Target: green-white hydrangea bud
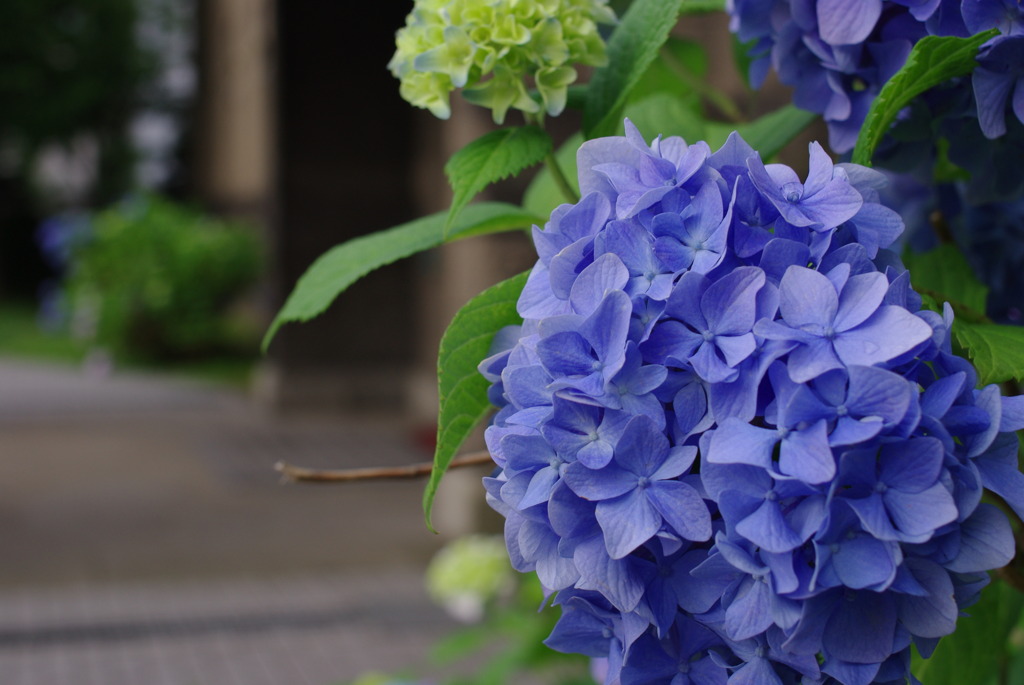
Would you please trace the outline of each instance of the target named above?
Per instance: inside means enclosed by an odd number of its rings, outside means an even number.
[[[503,538],[498,536],[471,535],[456,539],[440,550],[432,559],[427,569],[426,578],[427,589],[432,598],[458,619],[470,622],[481,620],[486,603],[496,598],[513,581],[514,575],[510,566]]]
[[[554,116],[565,108],[567,88],[579,77],[574,65],[599,66],[606,63],[605,43],[597,29],[599,23],[614,23],[615,16],[605,0],[417,0],[404,28],[396,33],[396,52],[388,66],[392,74],[401,80],[400,92],[403,98],[445,120],[450,114],[449,92],[460,87],[469,101],[491,108],[495,122],[502,124],[510,107],[533,115],[543,109]],[[528,85],[537,88],[541,102],[530,96]]]

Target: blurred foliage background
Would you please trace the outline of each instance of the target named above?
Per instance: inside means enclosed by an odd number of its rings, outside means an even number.
[[[0,134],[0,352],[81,360],[89,349],[101,349],[128,363],[166,363],[218,357],[254,358],[261,321],[240,304],[260,277],[262,258],[258,235],[252,226],[212,219],[195,206],[178,203],[187,196],[186,159],[196,90],[194,4],[169,0],[4,0],[0,10]],[[55,345],[44,338],[71,338]],[[25,315],[39,305],[39,318]]]

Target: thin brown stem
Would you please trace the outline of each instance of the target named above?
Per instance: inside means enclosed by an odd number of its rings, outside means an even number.
[[[433,468],[433,462],[427,462],[395,467],[377,467],[331,470],[314,469],[293,465],[283,461],[278,461],[274,468],[281,473],[284,481],[290,482],[334,483],[369,480],[418,478],[429,475]],[[491,456],[485,451],[472,453],[453,459],[449,465],[449,469],[492,463]]]
[[[928,221],[940,244],[955,244],[955,240],[950,226],[943,213],[939,210],[935,210],[929,214]]]

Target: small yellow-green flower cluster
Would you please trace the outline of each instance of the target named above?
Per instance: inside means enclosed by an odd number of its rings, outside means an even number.
[[[502,536],[469,535],[454,540],[439,551],[430,562],[426,574],[427,589],[432,598],[456,617],[467,622],[478,621],[483,616],[484,606],[499,595],[513,580],[512,568],[509,563]]]
[[[392,74],[401,80],[400,93],[410,104],[428,109],[439,118],[446,119],[450,114],[449,93],[456,88],[464,88],[463,95],[472,102],[491,108],[495,122],[502,123],[510,107],[529,113],[538,113],[543,105],[530,96],[525,78],[529,78],[538,91],[545,110],[554,116],[565,108],[567,87],[577,79],[576,64],[598,66],[606,62],[605,45],[596,24],[615,22],[615,16],[605,0],[417,0],[405,27],[396,33],[397,51],[388,66]]]

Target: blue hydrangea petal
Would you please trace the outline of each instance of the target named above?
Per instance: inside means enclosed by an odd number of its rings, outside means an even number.
[[[810,341],[796,347],[789,353],[788,364],[788,373],[791,380],[796,383],[805,383],[827,372],[843,368],[844,364],[836,354],[835,341],[830,341],[824,338],[811,338]]]
[[[590,343],[578,333],[572,332],[561,332],[549,336],[539,341],[537,347],[538,354],[548,371],[558,375],[585,376],[591,374],[597,361],[594,357]]]
[[[825,42],[835,45],[862,43],[874,28],[881,14],[882,8],[882,0],[863,0],[855,4],[842,0],[818,0],[816,8],[820,35]]]
[[[589,469],[601,469],[608,465],[612,459],[614,453],[614,449],[612,445],[606,441],[602,440],[595,440],[583,446],[576,455],[577,460]]]
[[[805,180],[803,190],[806,195],[813,195],[824,189],[838,174],[831,158],[817,141],[810,143],[808,147],[809,155],[809,164],[807,177]],[[841,167],[838,172],[844,180],[848,180]],[[822,2],[828,0],[819,0],[819,10]]]
[[[597,258],[580,273],[573,283],[570,290],[569,299],[574,312],[583,316],[588,316],[598,309],[603,300],[606,293],[623,289],[629,280],[629,272],[617,254],[607,253]]]
[[[728,383],[718,383],[711,386],[709,394],[713,416],[721,422],[728,418],[736,418],[748,423],[758,412],[758,389],[766,372],[772,363],[790,350],[794,343],[787,341],[769,340],[760,347],[745,361],[739,367],[739,376],[735,381]]]
[[[526,319],[538,319],[570,313],[571,309],[568,299],[560,299],[553,294],[551,287],[551,277],[547,266],[539,261],[534,267],[529,276],[517,304],[517,312]]]
[[[663,464],[670,453],[668,441],[653,422],[645,416],[635,416],[629,420],[617,445],[617,464],[640,477],[652,477]],[[679,475],[675,472],[672,476]]]
[[[650,501],[668,525],[684,539],[694,541],[705,541],[711,538],[712,530],[710,514],[706,505],[697,491],[684,482],[664,480],[653,483],[645,490]]]
[[[791,551],[802,544],[804,540],[788,525],[776,501],[766,499],[756,511],[746,518],[736,524],[736,532],[760,547],[771,553],[782,553]]]
[[[975,457],[987,450],[998,434],[1001,417],[1002,404],[999,387],[993,384],[975,392],[975,403],[977,408],[984,413],[974,417],[975,425],[972,429],[964,430],[961,435],[972,433],[966,440],[968,457]],[[948,414],[952,414],[958,407],[954,407]],[[983,414],[989,414],[986,418]],[[959,431],[950,430],[955,433]]]
[[[538,470],[549,465],[556,456],[548,442],[538,435],[521,435],[511,434],[501,438],[501,449],[505,456],[508,468],[513,471],[532,470]]]
[[[739,372],[722,359],[718,352],[717,345],[711,342],[703,341],[696,350],[687,360],[692,365],[694,370],[700,378],[709,383],[729,382],[735,380]]]
[[[986,138],[993,139],[1003,136],[1006,132],[1005,113],[1006,105],[1017,80],[1013,75],[993,71],[979,66],[972,74],[972,83],[978,110],[978,121],[982,131]]]
[[[568,466],[563,474],[563,478],[571,490],[581,497],[594,501],[603,500],[619,497],[632,491],[637,486],[637,475],[613,463],[599,470],[589,468],[578,462]]]
[[[729,418],[722,422],[712,436],[707,456],[709,463],[718,464],[745,464],[766,469],[771,467],[773,450],[780,437],[777,431],[755,426],[736,418]]]
[[[887,248],[903,233],[905,226],[903,220],[897,212],[879,203],[865,203],[857,213],[848,222],[853,227],[856,235],[857,243],[863,246],[868,257],[875,258],[880,248]]]
[[[880,663],[853,663],[834,658],[828,658],[822,665],[822,671],[828,675],[832,676],[836,681],[845,685],[870,685],[876,682],[876,678],[880,669]]]
[[[919,493],[905,493],[896,489],[889,489],[883,495],[885,506],[894,524],[908,541],[920,542],[928,539],[935,530],[946,524],[957,520],[958,512],[951,494],[939,483]]]
[[[585,197],[592,193],[598,193],[612,202],[616,200],[618,193],[606,175],[596,168],[609,160],[613,160],[625,166],[638,167],[646,154],[635,147],[624,138],[615,136],[584,141],[577,153],[578,177],[581,197]]]
[[[562,607],[562,613],[554,628],[544,644],[557,651],[582,654],[596,658],[607,657],[618,647],[621,651],[621,643],[615,635],[618,626],[612,612],[595,607],[584,599],[579,597],[571,597]]]
[[[546,502],[550,499],[551,493],[554,487],[560,479],[558,468],[546,467],[537,471],[534,475],[522,499],[519,503],[518,508],[525,509]]]
[[[882,540],[897,540],[901,537],[890,521],[889,515],[880,495],[873,493],[867,497],[846,499],[844,500],[856,514],[864,529],[873,536]]]
[[[1004,34],[1008,34],[1012,31],[1010,23],[1013,15],[1019,14],[1019,8],[1014,7],[1014,3],[1001,0],[974,0],[976,1],[963,3],[961,10],[964,23],[968,31],[974,34],[996,27]]]
[[[702,437],[700,448],[700,471],[702,483],[709,498],[717,502],[723,501],[724,493],[731,490],[739,490],[759,500],[773,486],[773,481],[764,467],[759,467],[743,464],[715,464],[709,458],[711,451],[709,447],[710,441],[705,433]],[[713,432],[717,434],[718,428]]]
[[[792,266],[806,266],[810,259],[810,248],[804,243],[783,238],[774,238],[765,244],[761,254],[759,266],[765,273],[767,279],[778,286],[787,269]]]
[[[648,339],[639,346],[644,360],[651,364],[681,366],[685,365],[686,361],[698,348],[704,342],[703,337],[689,329],[686,325],[674,320],[667,320],[655,326]]]
[[[829,445],[833,447],[842,447],[856,445],[870,440],[882,432],[884,425],[881,419],[877,417],[867,417],[860,420],[847,416],[838,419],[835,426],[829,436]]]
[[[701,299],[700,305],[703,318],[707,321],[709,329],[717,335],[741,335],[747,333],[752,329],[755,317],[757,292],[765,285],[765,273],[757,267],[738,267],[707,288]]]
[[[770,600],[771,590],[765,577],[747,577],[741,582],[736,597],[726,610],[724,628],[730,639],[743,640],[763,633],[772,623],[770,608]]]
[[[837,602],[824,630],[822,642],[828,654],[844,661],[866,664],[882,662],[892,653],[897,617],[895,602],[889,594],[866,591],[847,591],[847,596],[843,596]]]
[[[600,359],[604,360],[609,378],[621,367],[625,360],[625,347],[632,310],[632,306],[628,296],[619,289],[607,293],[594,313],[584,321],[580,327],[581,332],[593,346]]]
[[[678,596],[681,609],[694,614],[702,614],[708,611],[719,601],[726,589],[734,583],[739,574],[736,568],[729,563],[720,553],[709,556],[701,563],[693,568],[690,574],[694,581],[680,589]]]
[[[883,448],[880,461],[879,479],[889,487],[896,488],[905,493],[919,493],[934,485],[938,479],[943,465],[944,451],[940,441],[931,437],[918,437],[911,440],[887,445]]]
[[[845,405],[850,414],[861,417],[878,417],[887,424],[896,424],[905,416],[914,397],[914,389],[908,381],[897,374],[880,368],[854,365],[848,368],[849,382],[848,395]]]
[[[761,657],[753,657],[735,670],[728,680],[729,685],[784,685],[782,680],[775,671],[768,659]]]
[[[550,260],[548,267],[551,288],[554,295],[561,300],[569,299],[572,287],[580,272],[593,261],[593,240],[589,237],[585,237],[567,246],[560,251]]]
[[[700,304],[711,283],[705,276],[691,271],[683,274],[677,282],[674,290],[667,303],[666,313],[673,318],[687,323],[695,329],[704,330],[708,329],[708,324]]]
[[[547,387],[552,379],[550,374],[540,365],[507,368],[503,375],[505,392],[510,402],[518,408],[525,408],[552,404],[551,394]]]
[[[906,629],[916,636],[935,638],[950,634],[955,628],[959,612],[949,574],[940,566],[923,558],[908,558],[905,563],[916,579],[929,593],[924,596],[898,596],[898,613],[900,621]]]
[[[534,563],[537,574],[543,586],[549,591],[555,591],[572,586],[578,579],[579,573],[572,560],[561,556],[558,551],[558,538],[546,524],[528,520],[523,523],[519,531],[518,542],[524,558]]]
[[[601,501],[596,508],[596,517],[604,533],[606,547],[610,556],[614,559],[621,559],[646,542],[657,533],[662,524],[662,517],[648,498],[644,490],[637,488],[618,498]]]
[[[636,565],[628,559],[611,559],[604,547],[603,541],[598,537],[579,544],[574,551],[573,560],[580,573],[580,578],[576,584],[577,589],[598,591],[610,601],[615,608],[624,613],[631,612],[636,608],[644,594],[644,579],[637,571]]]
[[[817,225],[827,229],[834,228],[854,217],[863,205],[863,198],[845,179],[837,177],[827,183],[821,190],[803,198],[796,207],[798,212],[782,212],[786,219],[795,225]],[[801,221],[793,221],[793,218],[804,219]]]
[[[894,543],[889,543],[863,535],[840,541],[836,546],[830,558],[838,579],[848,588],[857,589],[869,588],[879,590],[892,582],[895,576],[897,564],[893,557]]]
[[[960,549],[958,555],[951,561],[944,564],[947,569],[956,573],[967,573],[980,572],[1002,567],[1009,563],[1015,553],[1013,533],[1005,514],[991,504],[980,504],[973,514],[960,525]]]
[[[805,483],[818,484],[830,481],[836,473],[835,461],[828,441],[826,421],[821,420],[804,429],[792,432],[783,440],[780,452],[779,469],[783,474],[797,478]]]
[[[715,345],[724,358],[725,363],[729,368],[733,368],[737,366],[753,354],[756,348],[756,341],[755,336],[751,333],[733,336],[727,335],[720,335],[715,337]]]
[[[705,657],[688,663],[688,672],[677,675],[679,682],[673,681],[672,685],[727,685],[729,681],[728,671],[715,663],[709,657]]]
[[[781,282],[779,292],[779,307],[783,320],[790,326],[796,328],[814,326],[823,329],[833,323],[839,308],[839,297],[831,282],[819,272],[799,266],[791,266],[785,273]]]
[[[1020,472],[1017,463],[1017,455],[1018,445],[1016,437],[1008,433],[1000,435],[986,453],[974,459],[986,488],[1003,498],[1019,516],[1024,516],[1024,473]]]
[[[698,454],[697,448],[689,445],[683,446],[675,446],[670,449],[667,457],[664,461],[649,477],[653,480],[666,480],[678,477],[689,471],[695,460]]]
[[[863,324],[853,329],[842,332],[833,342],[837,355],[845,365],[861,365],[868,366],[892,360],[908,352],[931,338],[932,328],[920,318],[899,307],[887,305],[880,308]]]
[[[850,277],[839,296],[839,305],[834,321],[836,331],[845,331],[853,328],[865,322],[879,307],[888,290],[888,282],[883,274],[875,272]]]
[[[563,547],[567,538],[582,540],[595,534],[600,535],[600,531],[594,518],[595,504],[579,497],[562,480],[554,487],[547,508],[548,520],[553,531],[562,538]]]
[[[1024,395],[1009,397],[1001,397],[1001,401],[1002,405],[999,426],[999,432],[1011,432],[1024,429]]]

